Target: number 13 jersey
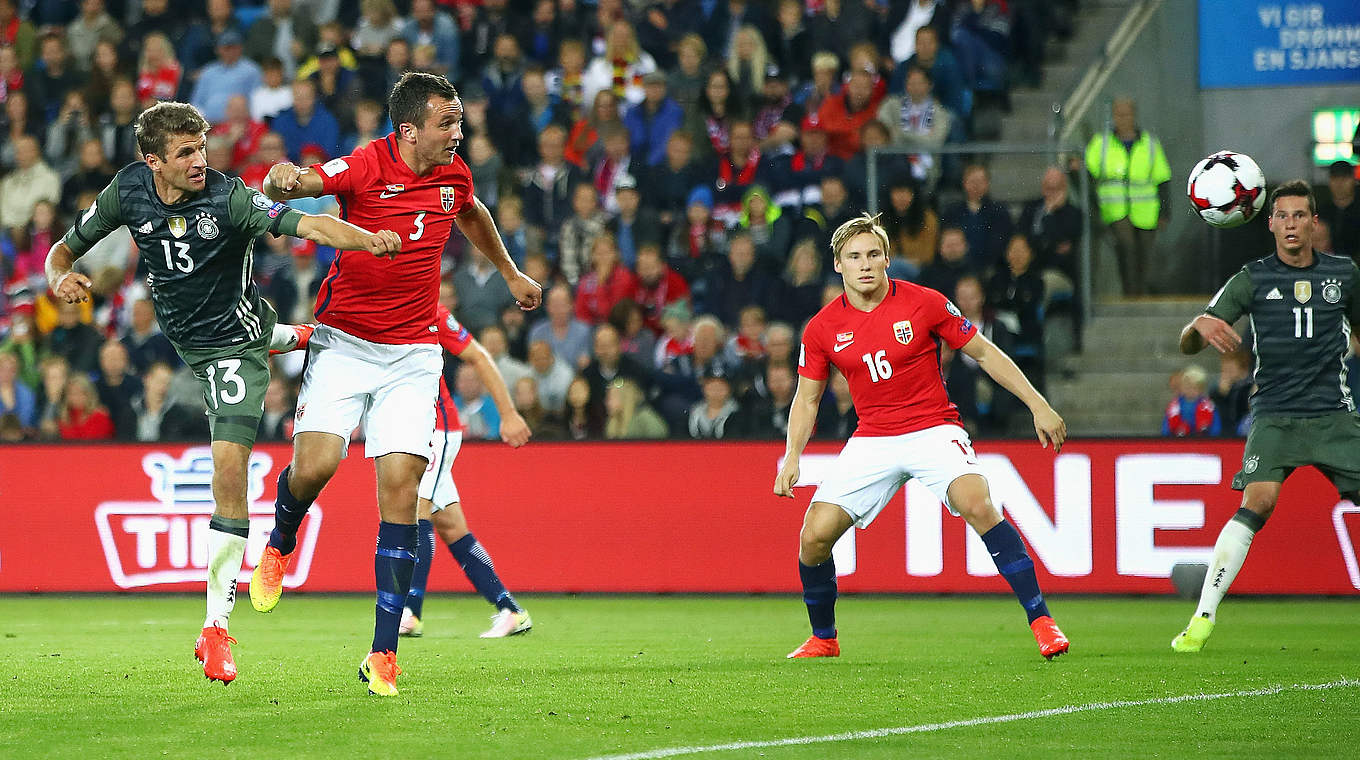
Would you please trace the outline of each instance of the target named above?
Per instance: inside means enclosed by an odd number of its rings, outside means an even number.
[[[388,344],[433,343],[437,341],[436,313],[441,257],[450,236],[455,217],[475,204],[471,172],[461,157],[455,155],[451,165],[435,167],[423,177],[415,174],[401,157],[394,132],[343,157],[309,167],[322,178],[324,193],[337,196],[342,218],[371,232],[389,229],[402,237],[402,249],[395,259],[379,258],[365,251],[341,251],[318,291],[315,313],[317,320],[366,341]]]
[[[940,340],[956,350],[965,345],[978,331],[942,293],[901,280],[889,280],[889,295],[868,313],[852,307],[844,294],[823,307],[805,327],[799,357],[798,374],[812,380],[827,380],[829,364],[835,366],[847,379],[859,422],[854,436],[895,436],[944,424],[960,424],[959,412],[946,393],[939,357]]]

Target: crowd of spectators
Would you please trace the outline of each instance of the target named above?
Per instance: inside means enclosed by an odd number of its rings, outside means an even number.
[[[1068,177],[1056,168],[1033,180],[1039,195],[1016,214],[989,196],[990,167],[931,154],[944,143],[988,136],[982,111],[1006,107],[1009,87],[1038,79],[1046,37],[1068,32],[1075,0],[408,0],[0,1],[0,277],[0,440],[94,438],[153,440],[203,438],[202,399],[156,322],[128,232],[120,229],[79,261],[97,285],[93,304],[56,305],[47,293],[41,267],[47,250],[120,167],[138,159],[132,127],[139,112],[160,98],[195,103],[210,120],[210,165],[257,188],[274,162],[321,163],[389,132],[384,95],[407,69],[444,73],[458,86],[465,110],[463,156],[515,262],[548,289],[543,310],[522,314],[487,259],[456,234],[446,252],[441,299],[491,351],[538,439],[783,437],[794,388],[798,335],[805,321],[841,290],[828,246],[832,231],[866,206],[867,147],[896,146],[915,151],[881,159],[883,218],[894,247],[891,274],[942,290],[1035,378],[1042,377],[1044,312],[1071,294],[1082,214],[1069,200]],[[255,249],[255,279],[285,321],[310,321],[313,298],[336,252],[307,242],[267,236]],[[951,393],[975,430],[1003,430],[1013,406],[967,357],[943,351]],[[446,373],[472,438],[496,438],[499,420],[476,376],[450,359]],[[280,356],[267,398],[261,439],[287,437],[301,356]],[[817,421],[817,436],[844,438],[856,425],[845,380],[833,378]],[[334,209],[325,198],[296,202],[306,212]]]

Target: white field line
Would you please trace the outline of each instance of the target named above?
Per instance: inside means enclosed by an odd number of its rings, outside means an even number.
[[[1344,678],[1339,680],[1317,684],[1297,684],[1265,687],[1256,689],[1206,694],[1202,693],[1138,700],[1127,700],[1073,705],[1034,711],[945,722],[772,740],[736,742],[721,744],[666,748],[632,753],[599,756],[589,760],[649,760],[693,754],[850,741],[919,733],[930,733],[949,729],[998,724],[1079,713],[1120,709],[1133,707],[1276,695],[1283,692],[1300,691],[1314,691],[1360,687],[1360,679]]]

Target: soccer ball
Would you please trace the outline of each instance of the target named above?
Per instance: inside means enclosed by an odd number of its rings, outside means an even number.
[[[1264,174],[1256,163],[1245,154],[1224,150],[1215,153],[1200,161],[1190,173],[1187,188],[1187,195],[1196,213],[1208,224],[1221,228],[1237,227],[1249,221],[1264,206],[1266,198]]]

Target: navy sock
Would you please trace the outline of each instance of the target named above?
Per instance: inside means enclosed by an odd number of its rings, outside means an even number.
[[[497,576],[490,556],[472,534],[468,533],[456,541],[448,545],[450,551],[476,590],[499,609],[508,609],[514,612],[521,612],[522,610]]]
[[[1027,614],[1029,622],[1050,614],[1038,584],[1032,561],[1017,530],[1005,519],[981,536],[999,571],[1010,585]]]
[[[417,524],[418,540],[417,557],[411,580],[410,587],[406,597],[405,605],[417,617],[421,617],[423,606],[423,599],[434,554],[434,528],[431,520],[419,520]]]
[[[288,477],[291,470],[291,465],[282,471],[278,479],[275,513],[275,526],[270,534],[268,543],[284,555],[290,554],[296,546],[296,534],[311,502],[304,503],[293,496],[288,487]]]
[[[817,566],[808,566],[799,561],[799,571],[804,591],[804,600],[807,606],[813,634],[819,638],[828,639],[836,637],[835,616],[834,606],[838,595],[834,559],[830,558]]]
[[[377,602],[375,612],[375,627],[372,651],[397,651],[398,632],[404,601],[410,586],[412,574],[416,562],[417,526],[413,524],[398,524],[380,521],[375,559],[375,577],[377,589]]]

